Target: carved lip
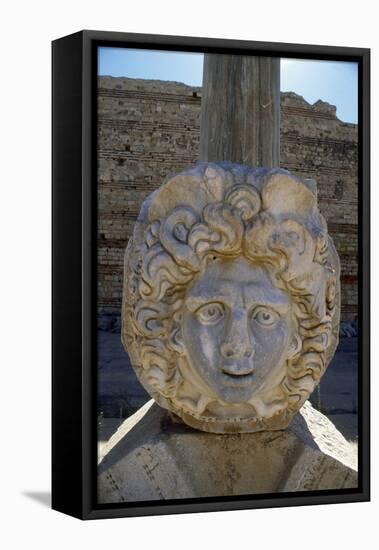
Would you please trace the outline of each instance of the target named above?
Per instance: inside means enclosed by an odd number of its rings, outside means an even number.
[[[250,368],[249,370],[243,369],[239,369],[235,366],[227,368],[222,369],[223,376],[224,374],[225,382],[229,385],[234,385],[241,386],[248,385],[253,380],[254,376],[254,368]]]

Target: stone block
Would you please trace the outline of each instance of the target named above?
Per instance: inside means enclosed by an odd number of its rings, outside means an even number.
[[[214,434],[201,432],[184,425],[174,416],[151,400],[123,423],[101,452],[105,455],[99,466],[98,491],[98,502],[102,504],[183,498],[247,495],[352,488],[357,487],[357,465],[356,448],[349,443],[327,418],[306,402],[286,431],[233,434]]]

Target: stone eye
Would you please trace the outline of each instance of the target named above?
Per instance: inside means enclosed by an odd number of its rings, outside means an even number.
[[[198,309],[195,313],[199,321],[204,324],[215,324],[223,318],[224,314],[224,309],[221,303],[213,302],[215,303],[209,303],[202,306]]]
[[[271,309],[266,307],[261,306],[256,308],[253,312],[252,317],[256,322],[263,326],[271,326],[276,323],[279,318],[278,313]]]

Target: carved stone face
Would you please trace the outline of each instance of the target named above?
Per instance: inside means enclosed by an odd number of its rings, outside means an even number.
[[[126,251],[122,319],[122,340],[141,383],[160,405],[172,411],[190,426],[210,432],[229,433],[284,429],[317,385],[334,353],[338,341],[339,303],[339,261],[324,220],[318,209],[315,184],[279,169],[250,168],[229,163],[200,163],[190,170],[170,178],[144,202]]]
[[[184,343],[190,363],[217,398],[229,403],[242,403],[251,399],[256,393],[264,391],[281,374],[283,378],[291,335],[291,302],[288,294],[274,287],[265,269],[253,264],[241,256],[237,259],[226,260],[216,259],[211,261],[202,275],[194,281],[186,293],[183,312],[183,326],[182,330]]]

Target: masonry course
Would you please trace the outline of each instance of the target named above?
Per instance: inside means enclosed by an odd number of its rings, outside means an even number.
[[[122,298],[123,255],[141,205],[146,196],[160,186],[169,174],[181,171],[198,161],[200,130],[201,88],[174,82],[107,77],[99,77],[98,84],[98,309],[104,312],[119,312]],[[336,107],[321,101],[311,105],[293,92],[281,93],[281,166],[302,177],[313,178],[317,181],[320,209],[326,220],[341,260],[342,306],[342,318],[348,320],[357,315],[358,184],[358,125],[341,122],[336,116]]]

